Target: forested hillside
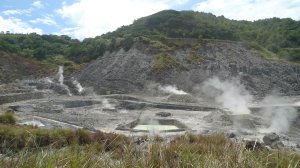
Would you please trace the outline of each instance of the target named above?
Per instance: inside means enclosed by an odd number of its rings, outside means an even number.
[[[50,62],[56,64],[63,64],[67,66],[74,62],[79,63],[88,62],[102,55],[106,51],[111,51],[122,48],[128,50],[134,42],[143,37],[142,39],[152,42],[164,43],[167,38],[191,38],[199,40],[206,39],[215,39],[236,41],[240,41],[253,48],[273,53],[276,57],[295,62],[300,62],[300,21],[295,21],[291,19],[280,19],[276,18],[260,20],[254,22],[229,20],[222,16],[218,17],[210,14],[199,12],[166,10],[137,20],[132,24],[128,26],[124,26],[112,32],[93,38],[87,38],[81,41],[69,37],[64,35],[60,36],[54,35],[39,35],[34,33],[30,34],[0,34],[0,50],[11,53],[16,53],[26,57],[33,58],[42,61]]]

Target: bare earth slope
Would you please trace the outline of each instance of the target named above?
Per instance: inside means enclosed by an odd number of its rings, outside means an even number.
[[[16,79],[20,80],[25,79],[33,79],[38,77],[47,76],[52,73],[53,70],[46,66],[34,60],[25,58],[16,54],[12,54],[3,52],[0,52],[0,84],[3,83],[10,83],[15,81]]]
[[[286,95],[300,95],[300,68],[289,63],[276,60],[268,60],[264,58],[257,52],[245,46],[241,43],[220,41],[205,41],[195,47],[186,46],[172,50],[167,59],[173,58],[171,62],[166,60],[162,62],[159,58],[162,54],[149,49],[148,45],[140,43],[136,43],[130,50],[126,52],[122,49],[116,52],[108,53],[103,57],[92,62],[87,67],[73,75],[85,86],[92,86],[97,93],[113,92],[126,93],[142,89],[151,81],[163,84],[175,84],[180,88],[191,91],[196,84],[200,84],[210,77],[217,76],[221,78],[229,78],[236,77],[240,79],[242,84],[255,95],[263,95],[268,93],[275,89]],[[165,67],[160,66],[165,64]]]

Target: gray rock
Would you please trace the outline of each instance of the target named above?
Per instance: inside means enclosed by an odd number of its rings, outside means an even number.
[[[189,48],[182,48],[175,49],[172,53],[172,57],[180,64],[158,72],[153,69],[156,62],[158,53],[150,50],[148,45],[139,43],[134,44],[132,48],[127,51],[121,50],[110,53],[106,53],[103,57],[92,62],[82,70],[71,75],[78,80],[82,85],[88,87],[93,87],[97,93],[105,93],[108,91],[111,93],[128,93],[143,89],[152,81],[162,84],[174,84],[178,87],[186,91],[192,90],[195,84],[200,84],[212,76],[217,76],[222,79],[234,77],[240,77],[242,83],[253,95],[263,96],[275,88],[279,90],[279,92],[290,95],[300,95],[300,68],[286,62],[282,62],[274,60],[269,60],[264,58],[256,52],[252,52],[249,48],[238,42],[226,42],[209,40],[205,40],[196,50],[196,55],[202,58],[202,62],[190,61],[188,56],[193,49]]]
[[[273,143],[272,142],[271,147],[275,149],[279,149],[284,147],[284,144],[280,141],[278,141]]]
[[[270,134],[266,134],[263,138],[263,140],[264,144],[269,146],[274,149],[283,148],[284,146],[284,145],[280,140],[279,134],[278,136],[276,133],[268,133]]]
[[[73,79],[68,79],[70,80],[65,80],[64,83],[67,87],[68,85],[68,87],[70,91],[73,95],[86,95],[87,93],[84,88],[83,89],[81,85],[77,80]]]
[[[236,134],[235,133],[231,133],[227,136],[230,138],[235,138],[236,136]]]
[[[71,94],[70,91],[66,85],[62,85],[54,83],[51,83],[50,87],[48,88],[59,94],[71,95],[69,94]]]
[[[279,135],[278,135],[275,133],[268,133],[270,134],[266,134],[263,138],[263,142],[267,145],[269,145],[273,143],[274,142],[279,141],[280,138]]]
[[[167,112],[159,112],[154,115],[158,116],[163,117],[168,117],[172,115],[171,113]]]

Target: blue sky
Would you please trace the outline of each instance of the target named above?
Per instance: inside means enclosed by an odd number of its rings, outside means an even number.
[[[26,33],[35,32],[39,34],[65,34],[75,38],[82,39],[88,37],[94,37],[115,29],[123,25],[131,24],[135,19],[152,14],[165,9],[186,10],[192,10],[212,13],[218,16],[223,15],[228,18],[238,20],[249,20],[251,21],[261,19],[274,17],[285,18],[289,17],[300,21],[300,0],[230,0],[232,1],[224,0],[47,0],[0,0],[0,31],[9,31],[13,33]]]

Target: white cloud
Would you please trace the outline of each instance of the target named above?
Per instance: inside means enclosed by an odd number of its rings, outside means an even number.
[[[31,12],[30,8],[29,10],[6,10],[1,12],[2,14],[7,16],[14,15],[23,15],[24,14],[29,15]]]
[[[65,27],[67,28],[62,28],[64,29],[60,30],[60,32],[55,32],[52,34],[59,35],[73,35],[74,33],[75,32],[79,30],[81,28],[79,27]],[[74,35],[73,37],[75,37]]]
[[[188,2],[190,0],[174,0],[173,3],[174,1],[176,5],[182,5]]]
[[[32,7],[33,6],[37,8],[43,8],[44,6],[41,1],[36,1],[32,3]]]
[[[4,18],[0,16],[0,31],[5,31],[3,32],[10,31],[12,33],[30,33],[35,32],[39,34],[42,34],[42,30],[38,28],[33,28],[29,26],[29,25],[25,23],[21,20],[17,18],[13,18],[5,19]]]
[[[46,25],[57,25],[56,21],[52,18],[50,16],[46,16],[43,18],[37,18],[33,20],[28,21],[35,24],[42,23]]]
[[[277,17],[281,18],[285,18],[289,17],[299,21],[300,17],[300,0],[288,0],[290,1],[282,0],[234,0],[230,1],[226,0],[204,0],[196,5],[195,9],[193,10],[212,13],[218,16],[223,15],[228,18],[238,20],[250,20],[250,21],[267,18]]]
[[[76,29],[71,30],[67,31],[72,36],[81,39],[87,37],[93,37],[105,33],[109,31],[113,31],[119,27],[123,25],[127,25],[131,24],[134,20],[157,12],[165,9],[169,9],[173,6],[182,4],[187,2],[189,0],[178,0],[174,1],[168,0],[123,0],[108,0],[104,1],[94,0],[81,0],[71,5],[64,5],[61,9],[57,10],[57,13],[70,22]]]

